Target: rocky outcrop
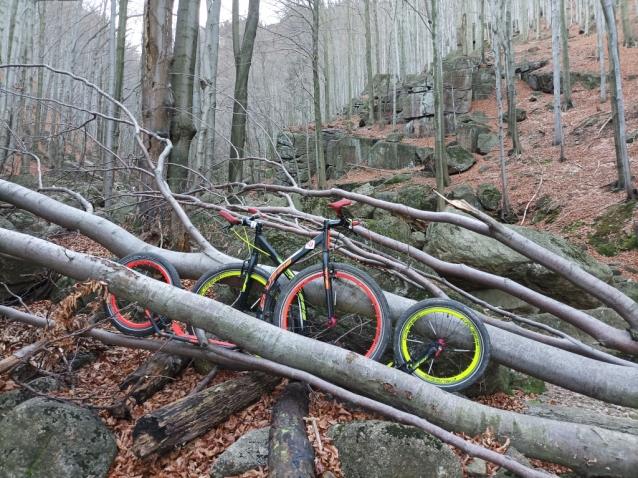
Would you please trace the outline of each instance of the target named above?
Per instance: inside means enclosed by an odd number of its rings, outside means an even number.
[[[469,169],[477,160],[471,152],[459,145],[451,145],[446,147],[448,172],[451,174],[461,173]]]
[[[35,398],[36,394],[24,388],[21,388],[0,394],[0,421],[13,409],[20,404],[30,399]],[[44,393],[59,389],[59,383],[55,379],[48,377],[41,377],[43,378],[38,378],[28,383],[29,386],[39,392]]]
[[[111,463],[117,454],[117,448],[115,438],[99,417],[93,412],[69,403],[62,403],[40,398],[34,398],[19,405],[6,415],[0,427],[0,478],[27,476],[35,478],[63,478],[106,477]]]
[[[497,209],[502,198],[502,194],[499,190],[494,184],[490,183],[483,183],[478,186],[477,191],[477,196],[479,201],[483,207],[487,210],[493,211]]]
[[[358,421],[335,425],[329,429],[328,435],[333,438],[333,444],[338,449],[341,466],[345,476],[349,478],[438,478],[442,476],[449,478],[461,478],[463,474],[460,463],[455,454],[438,439],[418,428],[395,423],[372,420],[370,421]]]
[[[521,76],[524,81],[535,91],[540,91],[547,94],[553,94],[553,73],[545,71],[542,72],[536,71],[524,73]],[[600,73],[580,72],[570,72],[570,76],[572,84],[579,83],[588,90],[592,90],[600,87],[601,84]],[[562,92],[562,80],[561,82],[561,94]]]
[[[493,239],[450,224],[440,223],[430,223],[426,234],[428,242],[423,250],[428,253],[442,260],[453,263],[461,263],[480,270],[511,279],[534,290],[578,308],[585,309],[598,307],[601,303],[577,287],[559,276]],[[507,225],[511,228],[528,239],[574,263],[584,270],[607,283],[611,280],[612,273],[608,266],[597,261],[580,248],[553,234],[524,227]],[[463,282],[455,278],[448,279],[472,291],[481,288],[480,284]],[[463,214],[451,208],[447,208],[448,212]]]

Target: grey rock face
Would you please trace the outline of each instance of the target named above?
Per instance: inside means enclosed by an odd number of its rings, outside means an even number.
[[[427,196],[429,196],[432,192],[432,188],[428,186],[409,185],[402,188],[398,191],[397,202],[413,208],[423,210]]]
[[[484,100],[489,98],[492,94],[495,88],[496,81],[493,67],[479,67],[474,70],[472,77],[472,91],[474,100]]]
[[[444,261],[455,263],[461,263],[480,270],[511,279],[548,296],[582,309],[598,307],[600,303],[596,300],[556,274],[524,257],[494,239],[483,236],[453,225],[440,223],[430,223],[426,235],[428,242],[423,250],[428,253]],[[607,283],[611,280],[612,273],[608,266],[597,261],[579,248],[563,239],[550,233],[519,226],[505,226],[514,230],[528,239],[572,262]],[[451,279],[456,283],[470,289],[477,289],[480,285]],[[447,212],[463,214],[451,208],[446,208]]]
[[[34,398],[15,407],[2,422],[0,429],[0,478],[10,478],[28,476],[34,478],[82,478],[90,476],[103,477],[107,475],[110,464],[117,454],[115,438],[97,415],[90,411],[68,403],[60,403],[41,398]]]
[[[12,410],[20,404],[36,396],[29,390],[22,388],[11,391],[0,394],[0,421]],[[45,393],[59,389],[59,383],[55,379],[48,377],[44,377],[33,380],[27,384],[41,393]]]
[[[627,418],[614,417],[597,413],[587,410],[579,408],[544,404],[531,404],[528,408],[527,414],[534,416],[560,421],[584,424],[635,435],[638,435],[638,420]]]
[[[358,421],[332,426],[328,434],[333,437],[333,444],[337,447],[344,475],[349,478],[437,478],[443,476],[450,478],[462,478],[462,471],[459,460],[450,449],[443,445],[441,441],[418,428],[388,422],[372,421]]]
[[[507,392],[509,388],[510,378],[510,372],[506,367],[492,362],[486,369],[482,376],[472,385],[459,392],[467,397],[477,397],[491,394],[497,392]]]
[[[471,152],[479,152],[478,145],[478,139],[479,135],[489,133],[490,127],[472,122],[457,122],[456,130],[457,134],[457,141],[460,146]]]
[[[505,453],[505,455],[510,457],[515,461],[521,464],[530,468],[533,468],[531,464],[527,458],[519,452],[513,447],[511,445]],[[496,472],[495,478],[510,478],[519,476],[510,471],[505,468],[501,467],[497,473]]]
[[[496,186],[491,183],[483,183],[478,186],[477,191],[477,195],[478,199],[483,207],[488,210],[496,210],[502,197],[501,193]]]
[[[466,465],[468,475],[472,478],[488,478],[487,469],[487,464],[484,460],[475,457],[471,463]]]
[[[251,431],[242,436],[223,453],[218,458],[211,467],[210,474],[210,478],[223,478],[229,476],[236,476],[258,467],[263,467],[267,465],[268,457],[268,436],[270,427],[266,427],[261,429]]]

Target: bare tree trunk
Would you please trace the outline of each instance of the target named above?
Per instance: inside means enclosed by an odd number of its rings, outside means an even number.
[[[324,99],[325,109],[324,114],[325,122],[330,122],[331,112],[330,100],[331,88],[331,77],[330,73],[332,42],[332,38],[329,18],[329,12],[327,7],[326,0],[322,0],[321,11],[321,17],[323,25],[323,48],[324,58],[323,62],[324,82]]]
[[[207,126],[205,132],[205,148],[204,159],[202,163],[203,170],[205,177],[210,181],[212,177],[214,152],[215,148],[217,93],[217,75],[219,43],[219,23],[221,4],[221,0],[207,0],[208,15],[206,25],[206,29],[204,50],[202,67],[204,79],[204,102],[203,115],[206,119]]]
[[[630,200],[634,198],[635,194],[631,179],[631,175],[626,142],[626,128],[624,106],[622,90],[622,80],[618,47],[618,39],[615,16],[612,0],[600,0],[606,21],[608,46],[610,51],[609,57],[610,69],[610,80],[612,92],[612,100],[616,105],[616,110],[613,119],[618,126],[618,134],[616,140],[616,145],[620,152],[619,171],[619,182],[618,187],[624,187],[627,195],[627,199]],[[621,175],[623,179],[622,186],[620,179]]]
[[[486,61],[485,58],[485,4],[486,0],[478,0],[480,4],[479,23],[479,46],[478,44],[479,56],[483,65]]]
[[[560,8],[561,14],[560,18],[561,26],[562,56],[562,62],[563,74],[562,78],[563,84],[563,110],[565,111],[568,109],[573,108],[573,103],[571,97],[571,78],[569,61],[568,40],[569,32],[566,21],[565,0],[560,0]]]
[[[142,123],[144,127],[162,137],[168,138],[170,130],[170,111],[172,104],[172,96],[170,90],[169,68],[172,60],[172,20],[173,0],[145,0],[144,13],[144,24],[142,58]],[[149,137],[147,141],[147,148],[153,159],[158,158],[165,147],[155,138]],[[142,175],[143,190],[156,190],[152,176]],[[142,204],[140,208],[142,214],[148,213],[152,205],[148,202]]]
[[[445,195],[445,187],[451,183],[447,169],[444,110],[443,89],[443,79],[441,49],[441,30],[439,18],[439,4],[438,0],[430,0],[428,6],[428,13],[431,23],[431,28],[433,43],[433,61],[432,65],[433,69],[434,110],[435,134],[435,167],[437,191],[441,195]],[[440,195],[437,200],[437,210],[442,212],[445,208],[445,202]]]
[[[115,121],[108,121],[106,135],[106,156],[103,189],[103,193],[105,201],[105,205],[108,209],[112,203],[112,199],[114,182],[114,174],[115,158],[111,153],[113,146],[114,127]],[[108,93],[113,97],[115,96],[116,58],[116,27],[117,5],[116,0],[111,0],[110,28],[109,41],[109,72]],[[108,114],[111,118],[115,116],[115,104],[112,102],[108,102]]]
[[[595,15],[597,35],[597,53],[600,66],[600,103],[604,103],[606,100],[606,84],[607,80],[606,75],[606,70],[604,56],[604,41],[603,37],[605,32],[605,22],[603,16],[601,2],[594,0],[595,4]]]
[[[506,11],[504,26],[504,30],[500,36],[504,52],[505,74],[507,93],[508,117],[508,135],[512,140],[514,154],[518,155],[522,153],[523,149],[519,137],[516,116],[516,89],[514,77],[514,69],[515,69],[512,27],[512,18],[511,5],[507,6],[511,2],[502,2],[502,11]],[[499,76],[497,82],[501,81]],[[509,212],[509,203],[508,205],[508,214]],[[492,19],[497,21],[497,18]]]
[[[326,189],[326,170],[324,156],[324,146],[322,128],[321,99],[320,74],[319,71],[319,25],[321,0],[311,0],[312,12],[312,57],[313,79],[313,94],[314,104],[315,126],[316,159],[318,188],[320,189]]]
[[[496,91],[499,137],[500,162],[503,194],[503,203],[501,217],[504,219],[511,216],[507,183],[504,143],[502,95],[502,85],[500,65],[501,51],[499,28],[504,23],[498,21],[498,12],[502,12],[503,2],[497,8],[494,1],[492,8],[492,42],[494,58],[494,65],[496,81]]]
[[[347,33],[346,31],[347,39],[347,78],[348,110],[347,117],[350,118],[353,116],[353,106],[352,79],[353,75],[352,64],[353,49],[352,44],[352,23],[351,4],[351,0],[346,0],[347,20]]]
[[[632,24],[629,15],[629,11],[628,0],[620,0],[620,11],[623,34],[623,46],[628,47],[634,47],[638,45],[636,38],[633,33]]]
[[[561,29],[559,6],[560,0],[551,0],[552,16],[552,41],[553,75],[554,101],[555,131],[553,145],[560,145],[560,149],[559,162],[564,161],[564,150],[562,124],[562,114],[560,93],[561,87],[561,76],[560,51]]]
[[[114,98],[121,102],[123,98],[123,87],[124,67],[125,49],[126,45],[125,41],[128,11],[128,0],[119,0],[119,11],[117,35],[116,46],[116,61],[115,84]],[[120,132],[120,122],[114,124],[113,143],[113,151],[116,156],[119,152]],[[115,114],[119,117],[119,108],[116,107]]]
[[[38,52],[40,64],[44,62],[44,47],[46,28],[47,2],[38,2],[38,12],[40,21],[39,30]],[[40,101],[36,102],[34,134],[38,137],[44,130],[44,124],[47,121],[42,119],[42,105]],[[37,89],[36,98],[41,99],[43,94],[44,78],[44,69],[38,69]]]
[[[375,103],[374,98],[374,80],[372,64],[372,49],[370,9],[370,0],[364,0],[365,14],[365,31],[366,53],[366,64],[368,81],[369,89],[368,87],[369,103],[369,123],[374,124],[374,107]]]
[[[188,167],[188,160],[191,143],[196,131],[193,119],[193,94],[199,23],[199,0],[179,0],[171,76],[172,91],[174,100],[174,107],[171,120],[170,136],[173,147],[170,153],[170,162],[167,173],[169,186],[173,192],[182,192],[187,189]],[[173,222],[173,227],[177,226]]]
[[[247,106],[249,73],[252,60],[253,49],[259,18],[259,0],[250,0],[248,14],[246,21],[243,39],[240,46],[239,39],[239,12],[238,0],[233,0],[233,16],[232,20],[233,36],[233,47],[236,73],[234,95],[233,111],[230,142],[229,182],[235,182],[243,180],[243,167],[244,149],[246,137]]]

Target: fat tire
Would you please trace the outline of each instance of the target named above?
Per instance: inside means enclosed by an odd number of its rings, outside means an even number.
[[[379,336],[373,349],[369,349],[366,356],[373,360],[379,360],[382,356],[388,344],[392,333],[389,307],[383,291],[369,275],[361,270],[347,264],[337,263],[330,263],[329,266],[332,270],[342,272],[356,279],[364,284],[370,291],[380,310],[380,317],[377,317],[377,328]],[[290,281],[280,293],[276,303],[273,319],[273,324],[284,329],[284,307],[292,295],[298,295],[300,284],[308,278],[323,270],[323,264],[317,264],[301,271]]]
[[[491,344],[488,332],[483,322],[476,314],[473,310],[461,303],[447,299],[427,299],[416,304],[404,311],[397,321],[394,335],[393,344],[396,366],[400,367],[406,363],[402,353],[402,339],[405,327],[408,322],[414,315],[427,308],[438,307],[450,309],[462,315],[476,327],[479,339],[481,343],[481,354],[478,364],[473,372],[462,380],[448,385],[433,384],[440,388],[449,392],[453,392],[461,390],[468,387],[478,380],[483,374],[490,361],[491,355]],[[412,371],[412,375],[427,382],[432,383],[416,373]],[[445,354],[445,350],[441,353]]]
[[[148,252],[142,253],[134,253],[121,258],[118,263],[127,267],[139,261],[145,261],[152,264],[161,272],[164,277],[168,279],[167,283],[181,289],[180,278],[174,266],[168,260],[157,254]],[[151,316],[148,321],[148,326],[142,327],[132,327],[128,325],[120,319],[121,315],[117,307],[113,308],[111,300],[112,295],[109,295],[104,302],[105,310],[109,317],[111,322],[115,328],[124,334],[139,337],[145,337],[155,333],[155,328],[150,320],[158,320],[159,316],[149,311],[145,311]]]

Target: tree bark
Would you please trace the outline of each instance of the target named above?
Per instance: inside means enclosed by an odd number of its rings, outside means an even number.
[[[628,201],[635,198],[635,194],[632,182],[626,142],[626,128],[624,106],[622,88],[622,79],[618,47],[618,39],[614,9],[612,0],[600,0],[605,18],[607,31],[608,43],[610,51],[609,59],[610,67],[610,80],[611,86],[614,96],[612,100],[616,105],[616,109],[613,120],[617,123],[618,135],[616,139],[616,146],[619,150],[620,154],[619,169],[619,187],[620,185],[620,164],[622,168],[623,185],[625,189]]]
[[[135,371],[122,381],[120,385],[120,390],[125,390],[130,387],[127,393],[131,397],[140,405],[150,398],[156,393],[164,388],[167,383],[172,382],[175,377],[189,364],[190,360],[184,357],[158,352],[148,361],[139,366]]]
[[[511,214],[507,184],[504,143],[502,95],[502,85],[500,64],[501,50],[499,28],[502,23],[498,21],[498,10],[502,10],[492,5],[492,42],[494,58],[494,65],[496,81],[496,91],[499,141],[500,161],[503,197],[501,218],[509,217]],[[510,111],[513,105],[509,105]]]
[[[230,139],[231,143],[229,169],[229,182],[243,181],[243,168],[244,148],[246,140],[246,128],[249,72],[251,66],[254,43],[259,19],[259,0],[250,0],[243,38],[240,46],[239,41],[239,11],[238,0],[233,0],[233,16],[232,20],[233,46],[236,73],[234,94],[233,111]]]
[[[170,163],[167,169],[168,183],[172,191],[178,193],[187,189],[188,167],[188,160],[192,139],[196,133],[193,117],[193,94],[199,23],[199,0],[179,0],[171,76],[171,80],[174,103],[170,126],[170,138],[173,145],[170,155]],[[177,225],[173,223],[173,229]]]
[[[552,0],[552,48],[553,70],[554,106],[554,114],[555,120],[553,145],[560,145],[559,162],[564,161],[564,143],[562,127],[561,102],[560,94],[561,86],[560,46],[561,32],[560,23],[559,0]]]
[[[371,29],[370,6],[370,0],[364,0],[365,12],[365,31],[366,53],[366,65],[368,82],[369,88],[368,87],[369,105],[369,121],[370,125],[374,124],[375,119],[374,118],[374,79],[372,65],[372,50]]]
[[[172,20],[173,0],[145,0],[144,9],[144,24],[142,54],[142,126],[163,138],[168,138],[170,134],[170,118],[173,101],[170,86],[169,68],[172,60]],[[165,147],[156,138],[150,137],[147,140],[147,148],[152,158],[158,158]],[[153,176],[142,175],[142,191],[158,189]],[[140,212],[144,215],[150,212],[153,206],[152,201],[140,204]]]
[[[123,90],[124,64],[126,41],[125,43],[128,12],[128,0],[119,0],[119,10],[117,34],[116,47],[116,62],[114,98],[118,101],[122,102],[123,98]],[[119,153],[120,131],[120,123],[116,122],[114,126],[113,139],[113,150],[115,157]],[[119,108],[115,106],[115,116],[119,115]]]
[[[319,71],[319,30],[320,10],[321,0],[312,0],[312,58],[313,80],[313,97],[314,103],[316,158],[318,189],[326,189],[326,170],[324,156],[324,145],[322,129],[321,98],[320,76]],[[307,173],[310,175],[310,168]]]
[[[109,208],[113,201],[112,199],[115,173],[114,174],[115,158],[112,154],[115,122],[108,120],[106,134],[106,156],[103,189],[103,193],[106,207]],[[116,0],[111,0],[110,24],[109,43],[109,71],[108,94],[115,98],[116,66],[116,27],[117,5]],[[111,118],[115,116],[115,104],[112,102],[108,102],[108,114]]]
[[[636,38],[633,33],[632,23],[630,19],[629,12],[628,0],[620,0],[620,11],[623,34],[623,46],[628,47],[633,47],[637,46]]]
[[[287,385],[272,410],[269,437],[268,467],[270,478],[285,478],[289,477],[302,478],[315,478],[314,455],[314,449],[307,436],[304,418],[308,414],[309,406],[308,386],[300,382],[294,382]]]
[[[257,372],[250,373],[217,385],[194,395],[188,396],[151,412],[138,419],[133,430],[133,443],[132,450],[135,455],[142,458],[154,453],[168,450],[179,444],[187,442],[205,433],[232,415],[258,400],[263,394],[268,393],[280,382],[280,378]]]
[[[70,277],[83,280],[89,277],[106,282],[110,292],[129,300],[138,302],[141,306],[205,330],[237,344],[245,350],[285,365],[289,365],[359,392],[384,403],[393,404],[455,431],[462,431],[469,435],[481,433],[489,426],[497,437],[509,437],[513,446],[527,456],[567,466],[583,477],[608,476],[611,469],[616,476],[634,476],[638,460],[638,437],[593,427],[543,419],[490,408],[444,392],[411,376],[348,351],[279,329],[208,299],[141,276],[131,274],[130,270],[109,261],[70,251],[38,239],[7,230],[0,230],[0,251],[18,257],[28,256],[32,261],[63,272]],[[599,375],[619,366],[600,365],[589,370],[589,380],[597,387],[604,386],[607,375]],[[638,372],[624,367],[625,387],[638,383]],[[567,369],[564,361],[554,367]],[[189,439],[190,435],[183,435],[180,440]],[[569,368],[570,375],[578,371]]]
[[[512,140],[513,150],[516,155],[522,154],[523,150],[519,137],[516,116],[516,87],[514,77],[514,73],[515,65],[512,26],[511,2],[503,2],[501,11],[506,10],[504,26],[502,21],[501,24],[505,27],[501,33],[500,37],[504,53],[504,64],[507,94],[508,116],[508,135]],[[500,76],[496,79],[500,82]],[[504,195],[506,194],[506,190],[504,190]]]
[[[568,42],[569,30],[567,26],[566,17],[565,0],[560,0],[560,13],[562,51],[562,61],[563,75],[562,79],[563,83],[563,111],[574,107],[571,96],[571,79],[569,59]]]

